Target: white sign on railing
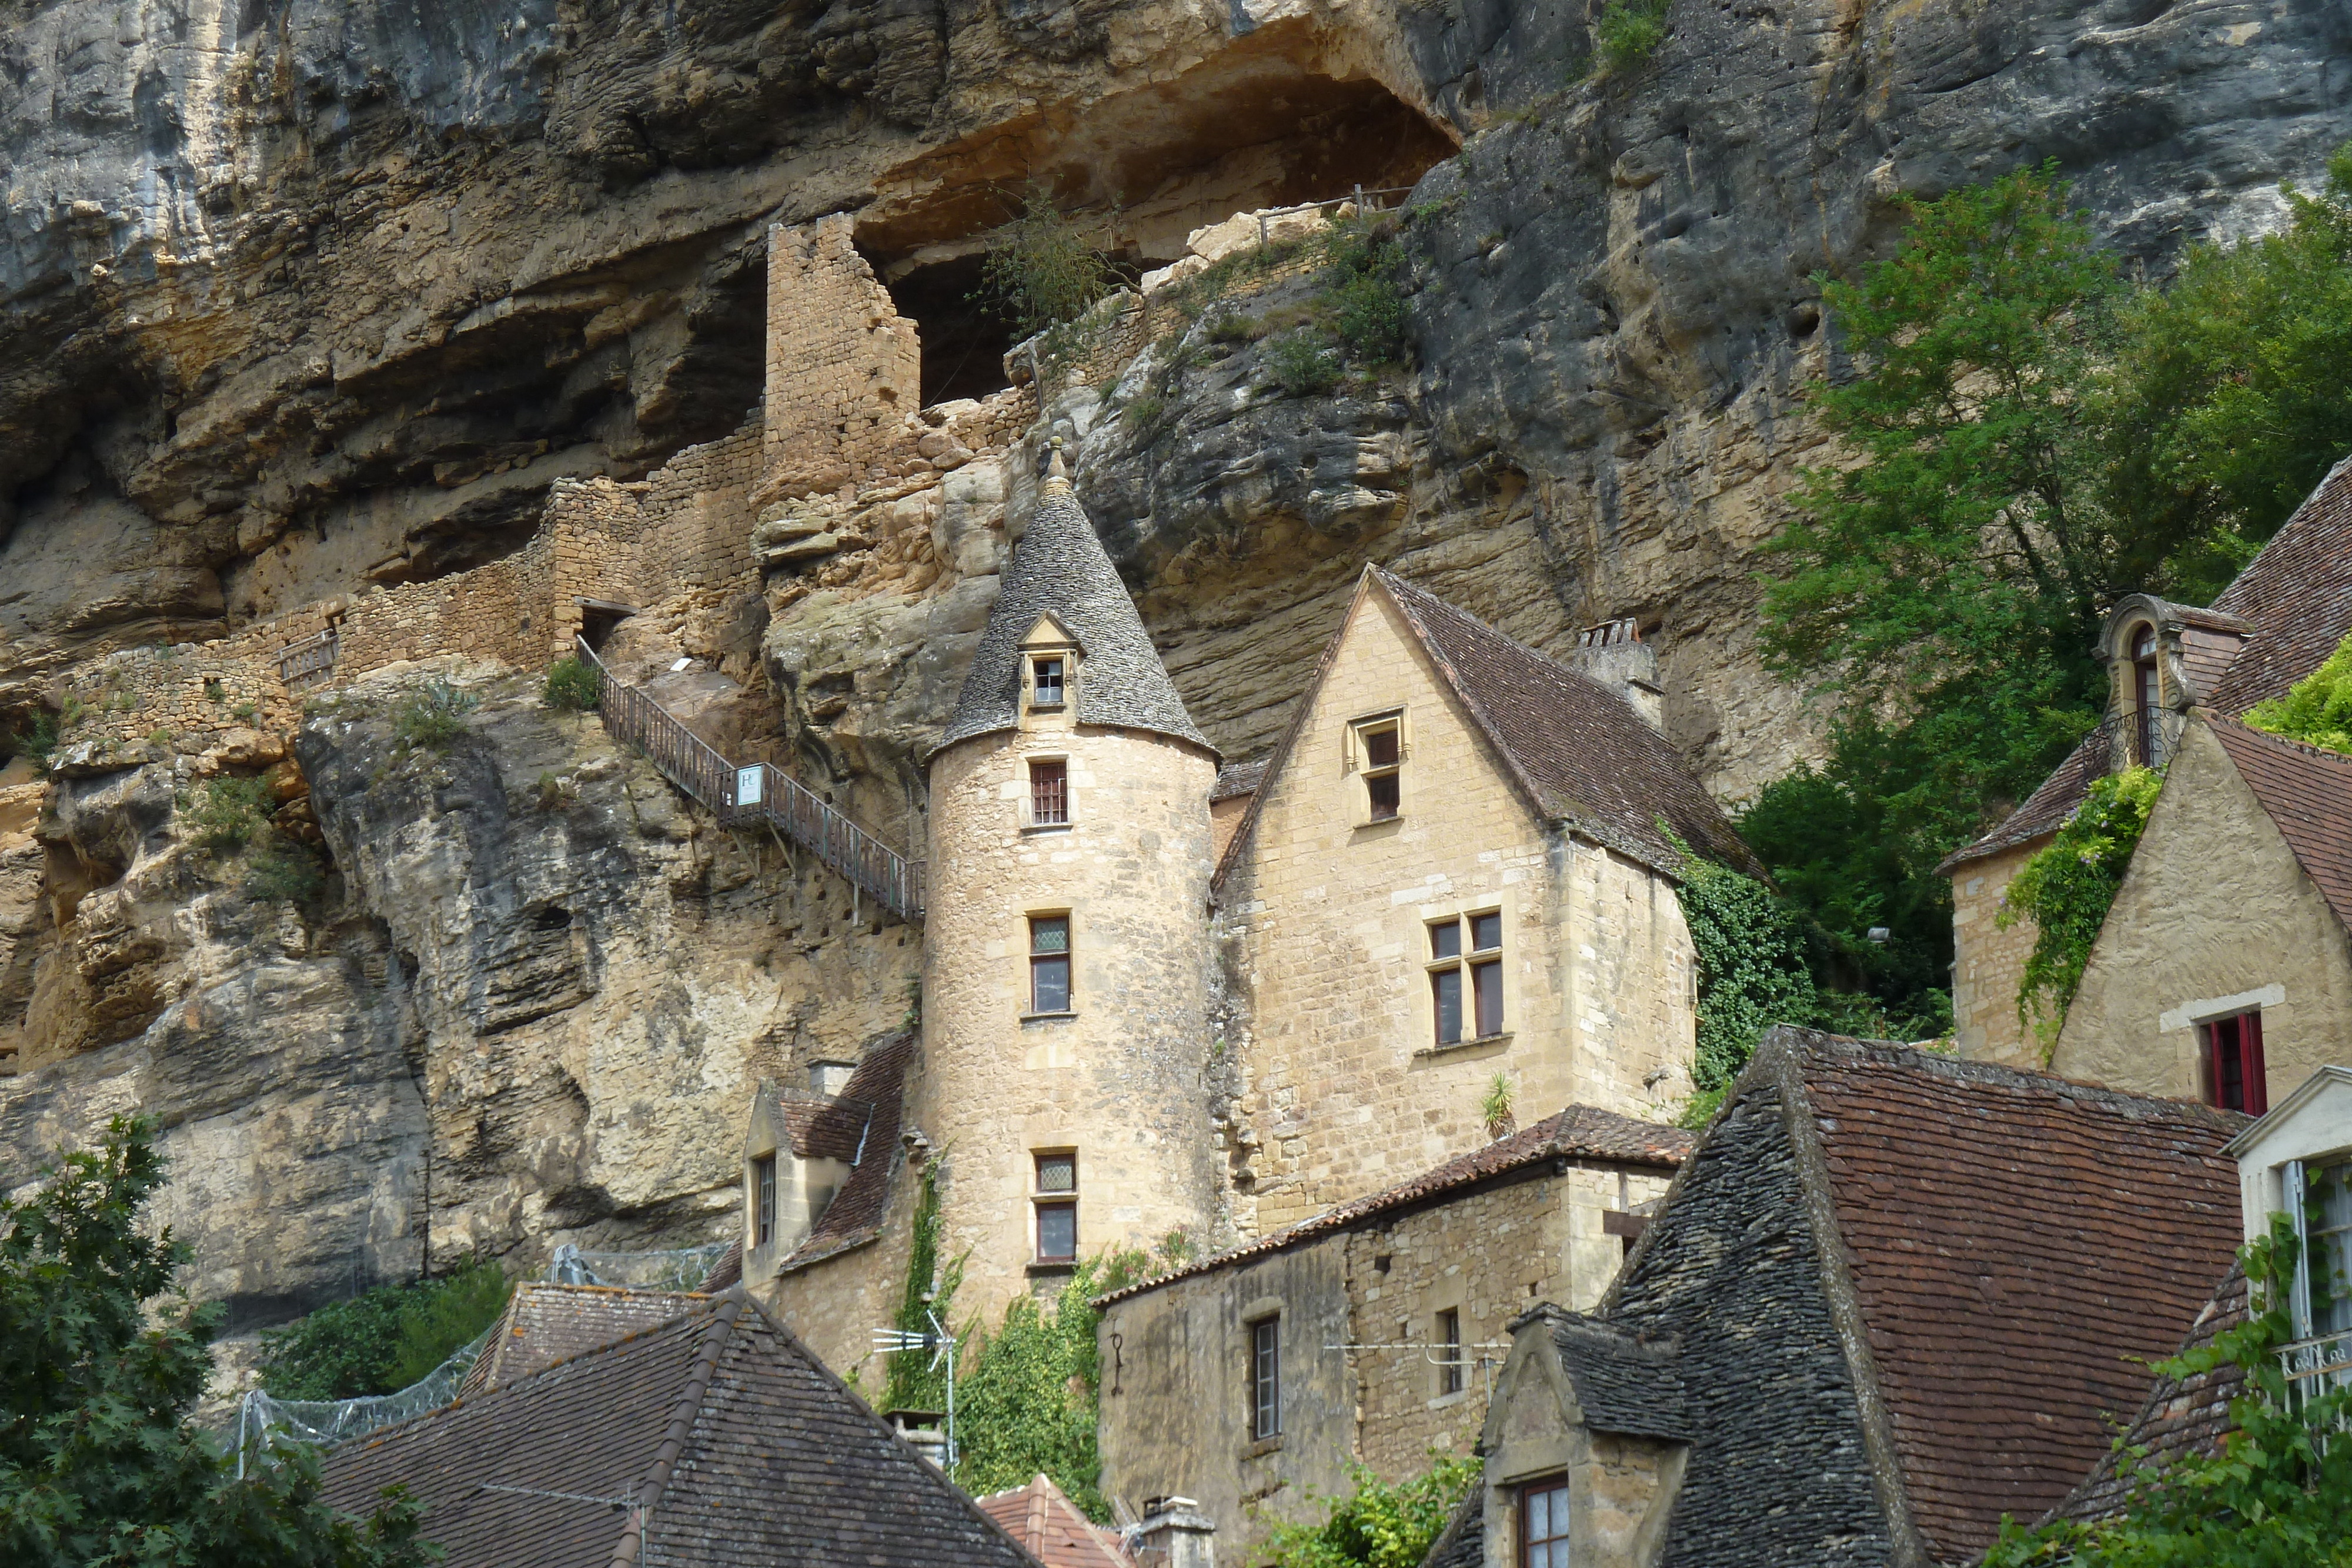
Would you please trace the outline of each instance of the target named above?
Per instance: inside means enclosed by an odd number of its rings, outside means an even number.
[[[763,779],[764,764],[736,768],[736,804],[739,808],[758,805],[763,802]]]

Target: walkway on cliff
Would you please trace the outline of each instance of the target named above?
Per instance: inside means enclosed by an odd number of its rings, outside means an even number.
[[[762,821],[810,850],[859,890],[904,920],[919,921],[923,915],[925,862],[905,858],[786,774],[767,763],[737,765],[723,757],[641,689],[621,680],[606,668],[583,638],[577,643],[579,657],[598,673],[600,714],[604,728],[616,741],[635,746],[682,789],[715,812],[723,824]]]

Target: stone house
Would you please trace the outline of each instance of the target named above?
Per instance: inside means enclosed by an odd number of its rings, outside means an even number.
[[[1956,1563],[1981,1554],[2005,1515],[2032,1520],[2062,1500],[2107,1450],[2114,1424],[2139,1407],[2147,1385],[2137,1366],[2176,1349],[2240,1243],[2239,1180],[2226,1148],[2243,1120],[2200,1105],[2121,1093],[2000,1066],[1781,1027],[1768,1036],[1593,1315],[1541,1304],[1517,1317],[1481,1438],[1485,1474],[1430,1556],[1432,1564],[1816,1565]]]
[[[330,1449],[322,1463],[326,1502],[363,1515],[387,1486],[404,1484],[423,1509],[423,1535],[445,1549],[450,1568],[530,1568],[595,1562],[730,1565],[882,1562],[1034,1568],[1034,1559],[880,1420],[783,1326],[738,1293],[699,1304],[661,1324],[557,1362],[435,1412]]]
[[[1346,1491],[1353,1461],[1396,1480],[1426,1469],[1431,1450],[1465,1452],[1483,1422],[1506,1323],[1534,1301],[1596,1302],[1691,1145],[1688,1132],[1576,1106],[1421,1175],[1187,1268],[1103,1297],[1097,1334],[1102,1373],[1098,1430],[1105,1490],[1134,1499],[1181,1493],[1219,1525],[1219,1551],[1244,1562],[1273,1520],[1307,1514],[1311,1498]]]
[[[1696,967],[1675,892],[1683,855],[1671,838],[1744,869],[1753,864],[1727,821],[1634,699],[1654,686],[1655,664],[1633,637],[1587,652],[1602,679],[1554,662],[1381,569],[1369,567],[1222,859],[1215,887],[1237,1045],[1249,1068],[1234,1130],[1238,1208],[1268,1232],[1479,1143],[1481,1095],[1498,1072],[1513,1081],[1525,1104],[1587,1104],[1637,1116],[1659,1116],[1691,1093]]]
[[[2266,735],[2200,707],[2185,716],[2162,791],[2093,947],[2049,1062],[2053,1071],[2138,1092],[2197,1099],[2255,1115],[2269,1109],[2271,1086],[2298,1083],[2344,1052],[2352,1033],[2352,758]]]
[[[1588,674],[1535,653],[1393,576],[1371,568],[1302,697],[1291,731],[1261,770],[1223,768],[1171,682],[1054,451],[950,716],[930,757],[920,1029],[872,1050],[845,1083],[761,1087],[747,1124],[741,1278],[835,1366],[855,1369],[903,1301],[919,1217],[962,1275],[952,1313],[991,1323],[1015,1296],[1056,1293],[1082,1259],[1181,1234],[1219,1247],[1274,1234],[1488,1143],[1483,1101],[1499,1072],[1520,1103],[1591,1105],[1590,1114],[1657,1116],[1689,1091],[1696,973],[1675,890],[1682,843],[1744,866],[1753,862],[1643,709],[1656,670],[1630,625],[1595,633]],[[1562,1246],[1612,1261],[1622,1247],[1600,1197],[1561,1208]],[[1601,1263],[1563,1261],[1517,1283],[1590,1295],[1606,1277]]]
[[[1995,929],[2003,896],[2017,870],[2064,824],[2095,779],[2137,764],[2173,768],[2166,784],[2168,797],[2212,768],[2184,755],[2193,709],[2227,720],[2283,692],[2315,669],[2352,629],[2352,459],[2337,465],[2208,610],[2178,604],[2144,593],[2126,597],[2107,614],[2097,650],[2109,673],[2109,704],[2105,720],[2001,825],[1947,858],[1939,870],[1953,881],[1955,955],[1953,994],[1958,1049],[1966,1056],[2032,1065],[2042,1061],[2038,1043],[2019,1019],[2017,992],[2036,934],[2030,923]],[[2074,1060],[2088,1052],[2104,1062],[2140,1048],[2133,1034],[2095,1044],[2070,1024]],[[2134,1066],[2119,1083],[2176,1082],[2166,1092],[2194,1092],[2186,1075],[2152,1063]],[[2194,1026],[2210,1019],[2186,1018],[2165,1025],[2158,1054],[2178,1063]],[[2195,940],[2233,942],[2221,928],[2207,926]],[[2175,809],[2173,817],[2202,821],[2202,805]],[[2243,814],[2242,801],[2215,803],[2219,815]],[[2216,822],[2217,844],[2240,831]]]

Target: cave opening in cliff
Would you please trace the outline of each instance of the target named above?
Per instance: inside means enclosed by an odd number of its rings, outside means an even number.
[[[1045,110],[930,152],[886,175],[856,221],[856,242],[890,291],[898,311],[917,322],[923,350],[923,402],[981,395],[1006,385],[1000,361],[1014,335],[975,300],[991,237],[1034,191],[1044,189],[1129,277],[1183,256],[1191,233],[1243,212],[1345,198],[1356,190],[1401,192],[1459,147],[1451,126],[1393,90],[1331,34],[1287,21],[1262,27],[1181,76],[1075,110]]]

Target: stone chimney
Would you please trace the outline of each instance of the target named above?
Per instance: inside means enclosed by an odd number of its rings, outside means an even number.
[[[1213,1537],[1215,1526],[1192,1499],[1168,1497],[1150,1500],[1136,1537],[1138,1560],[1148,1568],[1214,1568]]]
[[[1591,627],[1580,632],[1573,662],[1575,667],[1597,682],[1621,692],[1652,727],[1664,730],[1663,692],[1654,648],[1642,641],[1638,622],[1628,616]]]
[[[821,1059],[810,1062],[807,1069],[810,1090],[829,1097],[841,1093],[856,1069],[856,1062],[828,1059]]]

